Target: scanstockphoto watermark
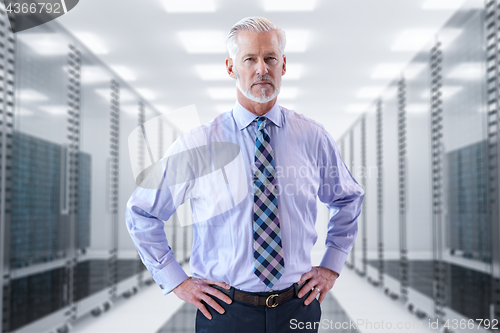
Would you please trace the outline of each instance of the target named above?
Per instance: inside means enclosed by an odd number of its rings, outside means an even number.
[[[307,321],[299,321],[295,319],[290,319],[290,329],[299,331],[304,330],[318,329],[331,330],[360,330],[365,329],[386,330],[397,329],[402,330],[406,329],[411,330],[424,328],[422,322],[402,322],[378,321],[371,321],[363,319],[358,319],[355,321],[351,320],[347,321],[336,321],[325,318],[320,321],[315,322]]]
[[[298,166],[292,165],[284,166],[278,165],[275,168],[276,177],[278,178],[282,177],[305,178],[310,178],[316,175],[322,175],[328,178],[335,178],[340,176],[345,173],[345,169],[337,167],[336,165],[330,166],[320,166],[317,168],[311,168],[305,165]],[[377,178],[379,173],[377,165],[371,165],[367,166],[355,166],[349,170],[352,175],[356,180],[360,180],[364,178]]]

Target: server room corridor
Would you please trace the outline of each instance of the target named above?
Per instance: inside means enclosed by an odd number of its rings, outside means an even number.
[[[500,125],[500,0],[186,0],[45,0],[5,0],[0,2],[0,279],[0,333],[144,333],[195,332],[196,307],[165,290],[185,272],[189,276],[207,264],[198,253],[218,253],[217,264],[244,276],[240,250],[255,239],[234,236],[232,227],[248,193],[241,170],[249,171],[245,147],[221,140],[226,132],[197,132],[197,127],[217,119],[239,127],[237,96],[249,96],[255,80],[244,93],[246,67],[237,81],[228,74],[226,39],[233,24],[248,16],[266,17],[286,33],[286,68],[277,97],[279,119],[270,118],[256,141],[269,153],[262,165],[278,182],[298,185],[276,195],[280,214],[266,212],[268,219],[279,216],[284,249],[311,249],[311,267],[332,264],[332,252],[342,270],[321,305],[321,319],[315,325],[319,332],[484,332],[498,330],[500,315]],[[350,179],[350,175],[364,191],[352,248],[346,253],[344,245],[354,238],[341,217],[347,216],[341,205],[353,198],[346,193],[336,194],[329,208],[320,200],[319,187],[306,200],[299,185]],[[309,143],[294,139],[308,130],[297,126],[292,140],[282,142],[277,135],[268,140],[265,128],[290,128],[284,115],[294,113],[328,132],[321,147],[334,147],[327,153],[304,149]],[[322,172],[302,175],[302,168],[286,168],[303,158],[292,148],[301,147],[315,168],[325,161],[339,161],[341,175]],[[151,211],[128,204],[135,192],[165,194],[165,178],[172,200],[160,207],[148,204],[148,194],[134,200]],[[146,220],[150,232],[142,241],[155,245],[141,252],[134,242],[142,236],[131,220],[131,209]],[[206,238],[230,243],[233,251],[212,251]],[[290,322],[289,332],[305,331],[307,323]],[[293,258],[290,268],[310,261]],[[152,239],[164,233],[167,240],[157,243]],[[289,235],[304,234],[304,244]],[[181,172],[172,174],[174,164]]]

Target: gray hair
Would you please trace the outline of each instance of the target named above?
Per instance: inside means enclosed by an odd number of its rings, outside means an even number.
[[[226,47],[229,53],[230,57],[234,59],[234,58],[238,52],[238,46],[236,42],[237,33],[241,30],[244,30],[258,32],[264,32],[275,31],[277,35],[280,49],[281,55],[284,55],[284,51],[286,43],[286,35],[284,31],[266,18],[262,17],[248,17],[241,20],[234,25],[229,32],[226,41]]]

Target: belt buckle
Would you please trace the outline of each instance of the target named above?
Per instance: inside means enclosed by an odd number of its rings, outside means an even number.
[[[278,294],[272,294],[274,295],[270,295],[266,300],[266,306],[273,308],[277,306],[278,304],[279,303],[275,303],[271,305],[269,305],[269,301],[270,299],[278,296]]]

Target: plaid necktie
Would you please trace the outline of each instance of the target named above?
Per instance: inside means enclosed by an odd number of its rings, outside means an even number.
[[[254,191],[254,221],[253,225],[254,235],[254,272],[270,289],[276,283],[285,271],[278,213],[277,191],[274,183],[275,173],[275,169],[272,148],[270,144],[270,138],[265,128],[266,118],[262,117],[256,117],[258,129],[256,141],[255,152]]]

